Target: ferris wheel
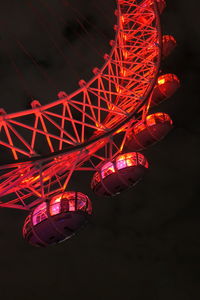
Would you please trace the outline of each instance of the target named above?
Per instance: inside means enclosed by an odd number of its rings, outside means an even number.
[[[69,183],[73,178],[74,172],[92,172],[91,187],[94,193],[99,196],[113,196],[134,185],[143,177],[148,166],[148,162],[145,156],[138,152],[162,139],[172,128],[172,121],[169,115],[162,112],[149,114],[149,110],[174,94],[180,85],[178,77],[173,74],[161,74],[160,68],[162,59],[166,58],[176,46],[176,42],[173,36],[168,35],[162,36],[160,22],[160,16],[166,5],[165,0],[116,0],[116,12],[115,39],[110,41],[111,49],[110,54],[105,54],[103,67],[93,69],[93,77],[87,82],[81,79],[79,83],[79,89],[70,94],[60,91],[54,102],[43,105],[37,100],[31,101],[31,109],[24,111],[8,114],[1,108],[0,113],[0,147],[6,152],[8,160],[0,163],[0,207],[27,210],[28,214],[23,227],[23,236],[31,244],[37,246],[45,246],[58,243],[69,238],[82,228],[87,223],[92,211],[92,204],[88,196],[78,191],[72,191],[68,189]],[[38,151],[38,143],[42,145],[42,150]]]

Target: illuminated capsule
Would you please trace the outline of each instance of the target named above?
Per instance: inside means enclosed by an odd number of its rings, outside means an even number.
[[[166,1],[164,0],[157,0],[158,9],[160,14],[162,14],[164,10],[166,7]]]
[[[144,121],[139,122],[131,128],[127,135],[127,138],[125,147],[126,149],[135,151],[142,150],[164,138],[171,129],[172,129],[173,125],[171,118],[167,114],[163,113],[156,113],[146,117],[146,120]]]
[[[112,161],[108,161],[104,163],[104,164],[100,166],[100,170],[95,173],[92,179],[91,185],[93,192],[99,196],[113,196],[121,192],[134,185],[141,179],[145,172],[148,167],[148,163],[145,157],[139,153],[133,152],[131,153],[121,154],[116,158]]]
[[[165,100],[170,97],[179,89],[180,85],[180,81],[176,75],[172,74],[167,74],[163,75],[158,78],[156,86],[154,88],[153,93],[152,91],[151,107],[159,104]]]
[[[82,228],[88,221],[89,215],[91,214],[92,210],[90,199],[86,195],[79,192],[66,192],[63,194],[59,194],[53,197],[52,197],[50,201],[43,202],[36,207],[28,216],[25,221],[23,228],[23,237],[31,244],[35,246],[42,246],[44,247],[49,245],[58,243],[65,240],[69,238]]]
[[[166,1],[164,0],[157,0],[157,4],[159,13],[162,14],[164,10],[166,7]],[[154,1],[151,2],[151,6],[153,9],[154,3]]]
[[[163,58],[165,58],[169,56],[176,47],[177,44],[175,38],[171,35],[164,35],[163,38],[162,44],[163,42],[162,52]]]

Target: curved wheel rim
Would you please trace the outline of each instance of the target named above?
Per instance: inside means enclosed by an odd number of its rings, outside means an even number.
[[[98,149],[107,143],[108,139],[134,118],[137,119],[137,113],[142,109],[146,110],[145,104],[156,82],[159,70],[161,58],[161,34],[159,16],[156,1],[154,1],[154,10],[147,8],[153,2],[149,0],[139,1],[125,1],[117,0],[118,10],[118,24],[115,44],[107,61],[101,69],[88,83],[80,82],[82,86],[79,90],[52,103],[40,107],[39,103],[35,102],[34,108],[31,110],[7,115],[2,112],[1,120],[4,127],[8,129],[6,134],[9,145],[3,144],[9,148],[16,162],[11,161],[1,166],[1,170],[18,167],[26,168],[26,166],[49,163],[49,161],[58,157],[73,153],[82,153],[85,149],[91,153],[83,153],[83,157],[88,158]],[[46,117],[46,113],[49,118],[55,115],[49,114],[49,110],[61,104],[66,103],[65,107],[71,105],[77,107],[78,103],[72,101],[76,95],[83,95],[83,100],[86,96],[93,83],[96,81],[98,86],[102,80],[102,76],[105,76],[104,72],[108,67],[112,65],[112,61],[116,56],[125,55],[124,52],[135,47],[140,39],[144,53],[148,50],[149,45],[154,48],[151,53],[155,55],[150,58],[142,58],[143,62],[135,63],[137,69],[140,63],[140,68],[144,68],[144,75],[145,83],[143,83],[143,94],[138,92],[137,97],[135,92],[130,95],[130,88],[139,80],[141,73],[134,72],[129,76],[128,81],[126,76],[119,76],[114,83],[115,89],[117,91],[117,83],[119,89],[129,91],[128,95],[121,96],[122,91],[116,92],[113,98],[116,101],[109,101],[107,94],[105,99],[101,99],[101,95],[109,92],[113,94],[114,92],[102,90],[94,93],[100,93],[100,97],[97,98],[100,104],[103,100],[107,107],[106,110],[107,114],[102,121],[99,117],[94,118],[94,109],[99,109],[100,113],[105,114],[105,107],[101,108],[88,103],[84,107],[82,104],[82,114],[89,106],[91,120],[97,125],[92,127],[90,122],[88,125],[93,131],[98,130],[102,133],[96,136],[94,134],[90,140],[86,140],[82,135],[86,133],[77,134],[75,129],[74,132],[77,137],[78,143],[72,143],[74,137],[68,136],[69,140],[68,149],[60,147],[57,151],[51,146],[51,136],[43,126],[43,133],[49,145],[50,151],[47,155],[37,156],[34,150],[33,136],[38,133],[36,126],[32,131],[32,139],[31,143],[27,143],[19,133],[21,143],[25,146],[28,151],[21,151],[22,155],[28,157],[28,159],[19,159],[18,151],[20,153],[18,148],[14,146],[9,131],[16,133],[12,126],[19,126],[17,119],[23,116],[35,115],[35,122],[39,120],[41,114]],[[131,70],[126,67],[129,65],[133,68],[133,62],[124,58],[118,62],[117,73],[121,69],[127,72]],[[132,16],[132,20],[129,15],[125,17],[130,19],[133,23],[133,27],[127,31],[123,22],[124,12],[128,12],[128,7],[134,9],[129,11]],[[129,36],[125,39],[136,38],[132,45],[130,41],[124,44],[122,50],[122,35],[128,32]],[[135,38],[135,25],[134,20],[137,24],[138,36],[143,31],[144,37]],[[148,21],[146,25],[137,19],[146,15]],[[4,195],[13,190],[3,182],[3,186],[6,191]],[[76,121],[72,117],[71,125],[76,128]],[[84,128],[88,126],[84,125],[82,116],[81,126],[82,133]],[[65,144],[64,139],[59,139],[59,145]],[[149,40],[144,35],[151,31]],[[121,98],[120,101],[116,106],[117,97]],[[77,165],[79,165],[85,159],[81,158]],[[36,171],[32,171],[28,176],[36,174]],[[135,59],[141,60],[140,53]],[[66,116],[60,120],[65,123]],[[63,136],[63,127],[59,134]],[[122,82],[127,82],[124,88]],[[85,112],[84,118],[89,117]],[[109,79],[113,76],[109,73]],[[43,180],[40,173],[40,181]],[[110,71],[113,72],[113,65]],[[125,2],[126,10],[123,6]],[[109,109],[114,112],[109,113]],[[16,180],[14,186],[18,183]],[[129,102],[128,106],[126,101]]]

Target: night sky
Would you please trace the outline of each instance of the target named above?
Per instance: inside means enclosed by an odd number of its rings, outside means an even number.
[[[163,33],[172,34],[177,38],[178,46],[174,53],[163,64],[162,69],[164,73],[171,72],[177,74],[181,78],[182,86],[177,94],[160,106],[157,110],[169,113],[174,121],[175,128],[162,142],[144,152],[150,163],[149,172],[141,182],[131,190],[113,198],[96,198],[89,189],[91,174],[74,178],[73,188],[85,193],[93,200],[93,217],[90,225],[77,236],[62,244],[44,249],[31,247],[22,239],[21,230],[26,213],[7,209],[0,209],[0,237],[1,245],[0,268],[0,291],[2,299],[75,299],[112,300],[116,299],[131,300],[195,300],[200,298],[200,245],[199,154],[200,141],[199,108],[199,75],[200,59],[199,52],[200,22],[198,2],[193,0],[167,0],[168,6],[162,18]],[[78,0],[70,2],[81,12],[82,21],[90,34],[94,48],[89,49],[87,35],[77,23],[68,7],[60,5],[61,0],[48,0],[51,12],[44,9],[45,0],[29,1],[8,1],[0,3],[1,24],[0,37],[0,76],[1,106],[10,112],[28,108],[31,99],[35,98],[44,103],[55,100],[58,91],[63,89],[69,92],[77,87],[77,81],[82,78],[86,79],[90,78],[92,68],[103,63],[102,54],[109,51],[108,42],[113,33],[112,28],[115,19],[112,15],[113,0],[92,1]],[[48,30],[73,65],[66,65],[64,60],[52,46],[45,32],[41,30],[41,19],[49,24]],[[36,70],[33,62],[25,56],[15,41],[22,41],[40,67],[40,71]],[[27,3],[45,15],[37,21],[29,9]],[[15,62],[24,75],[19,80],[10,61]],[[42,77],[41,70],[49,75],[48,80],[53,81],[54,85]]]

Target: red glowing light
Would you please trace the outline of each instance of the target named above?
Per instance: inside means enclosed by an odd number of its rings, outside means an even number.
[[[158,84],[161,85],[165,83],[166,82],[166,78],[162,77],[158,79]]]
[[[124,23],[125,21],[125,20],[124,16],[121,16],[121,22]]]
[[[161,85],[165,84],[166,83],[176,83],[180,85],[180,81],[178,77],[174,74],[165,74],[161,76],[158,78],[158,84]]]

